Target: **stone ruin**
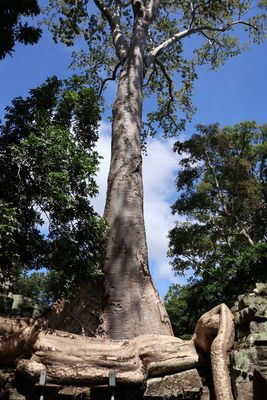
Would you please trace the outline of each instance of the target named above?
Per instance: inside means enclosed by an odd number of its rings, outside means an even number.
[[[237,301],[232,309],[235,321],[236,339],[234,347],[230,354],[231,373],[233,384],[234,395],[236,400],[262,400],[267,399],[267,284],[257,284],[253,292],[248,294],[239,296]]]
[[[114,393],[116,400],[211,400],[216,399],[212,390],[210,367],[206,361],[204,369],[200,367],[191,369],[173,374],[148,379],[145,386],[141,387],[131,386],[124,387],[118,386],[113,389],[107,385],[101,385],[90,388],[86,387],[62,386],[58,384],[42,386],[37,384],[31,385],[18,377],[13,368],[7,368],[0,370],[0,400],[40,400],[44,394],[43,400],[54,400],[103,400],[110,399]],[[231,375],[233,392],[235,400],[265,400],[267,396],[267,284],[258,284],[252,293],[239,296],[232,310],[235,322],[235,341],[234,346],[230,353],[229,368]],[[14,317],[23,316],[32,316],[39,312],[32,301],[19,295],[6,294],[0,298],[1,313]]]

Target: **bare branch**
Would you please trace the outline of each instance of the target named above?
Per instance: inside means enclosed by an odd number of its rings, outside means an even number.
[[[154,67],[146,82],[143,86],[143,87],[147,87],[149,84],[153,76],[156,72],[156,71],[155,67]]]
[[[102,83],[101,86],[98,97],[99,99],[101,95],[103,90],[106,83],[107,82],[111,80],[115,81],[116,79],[116,75],[119,68],[122,65],[121,62],[118,62],[118,63],[115,67],[111,77],[105,78]]]
[[[174,100],[172,92],[172,88],[173,84],[172,80],[169,75],[164,65],[159,59],[155,59],[155,63],[159,66],[164,76],[168,83],[169,97],[169,101],[167,107],[167,114],[169,114],[171,104]]]
[[[122,31],[120,23],[120,15],[117,11],[114,15],[111,11],[110,7],[106,6],[102,0],[94,0],[95,3],[97,7],[100,11],[104,18],[108,21],[112,34],[113,41],[117,56],[120,61],[120,62],[124,62],[125,59],[128,51],[128,44],[122,32]],[[118,10],[119,12],[120,10],[120,5]],[[119,2],[117,2],[118,6]]]
[[[222,43],[217,40],[216,38],[212,37],[211,37],[204,32],[202,30],[201,34],[207,39],[211,42],[213,42],[220,46],[220,47],[224,47]]]
[[[207,25],[199,26],[192,28],[187,29],[183,31],[177,33],[159,45],[149,52],[146,58],[146,63],[147,67],[154,62],[155,57],[168,48],[182,39],[190,36],[196,33],[203,33],[203,31],[224,32],[230,28],[235,25],[242,24],[250,27],[256,30],[258,29],[256,26],[248,22],[240,20],[238,20],[231,23],[221,27],[212,27]]]

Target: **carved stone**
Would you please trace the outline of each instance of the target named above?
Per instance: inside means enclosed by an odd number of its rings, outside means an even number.
[[[182,399],[195,400],[200,399],[203,392],[203,388],[201,380],[197,370],[195,369],[182,372],[168,376],[157,378],[149,379],[147,382],[147,388],[144,395],[145,400],[184,400]]]

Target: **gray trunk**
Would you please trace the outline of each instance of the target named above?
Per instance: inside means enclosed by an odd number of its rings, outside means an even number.
[[[163,303],[153,285],[148,267],[148,260],[146,238],[144,223],[143,206],[142,161],[140,137],[142,120],[142,112],[143,96],[142,91],[144,71],[143,60],[143,48],[146,34],[142,24],[135,26],[135,34],[120,76],[117,96],[113,110],[112,139],[112,151],[106,202],[105,215],[110,227],[109,236],[107,242],[107,260],[104,266],[105,284],[105,289],[100,281],[94,285],[84,282],[77,290],[77,294],[72,302],[68,303],[61,302],[54,306],[54,311],[49,317],[49,323],[50,327],[88,336],[104,336],[113,339],[130,339],[143,334],[152,334],[173,335],[171,324]]]
[[[105,312],[108,336],[115,339],[131,338],[145,333],[162,334],[172,335],[172,330],[169,319],[164,306],[152,282],[148,267],[148,262],[146,238],[144,223],[143,206],[142,161],[140,138],[142,119],[142,110],[143,96],[142,91],[144,70],[143,61],[144,32],[142,27],[137,26],[135,36],[126,61],[120,77],[117,96],[113,110],[112,139],[112,151],[105,211],[105,216],[110,226],[110,232],[107,244],[107,261],[104,267],[104,271],[106,284],[107,304]]]

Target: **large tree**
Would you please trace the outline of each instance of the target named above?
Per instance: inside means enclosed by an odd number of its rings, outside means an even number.
[[[267,146],[266,141],[267,125],[257,126],[255,122],[244,122],[231,127],[220,128],[218,124],[197,127],[197,131],[189,140],[176,142],[175,149],[181,155],[180,168],[177,180],[178,198],[173,207],[174,214],[186,218],[185,222],[178,222],[170,232],[170,254],[174,270],[178,274],[182,274],[189,270],[193,276],[186,287],[172,286],[167,296],[167,307],[176,326],[175,330],[177,334],[191,333],[198,318],[205,309],[221,302],[225,302],[231,307],[238,294],[251,290],[258,281],[266,281],[267,275],[266,267],[267,255]]]
[[[112,1],[96,0],[92,2],[85,0],[49,0],[52,17],[50,24],[56,40],[60,40],[68,45],[72,45],[76,37],[85,39],[89,50],[74,54],[76,65],[84,66],[88,76],[95,86],[101,86],[101,78],[106,71],[113,71],[112,78],[118,80],[118,90],[112,113],[112,151],[105,212],[105,216],[110,226],[110,231],[107,246],[107,260],[104,266],[104,271],[106,282],[106,302],[104,317],[103,331],[112,338],[130,338],[146,332],[172,334],[166,311],[152,283],[149,271],[143,212],[143,200],[141,140],[143,122],[145,126],[144,134],[155,132],[157,124],[168,135],[174,134],[184,126],[185,119],[191,116],[193,109],[191,102],[193,82],[196,77],[195,67],[199,64],[208,63],[215,68],[229,57],[239,53],[242,47],[234,33],[237,27],[244,28],[249,38],[257,42],[261,41],[264,36],[265,9],[267,5],[265,1],[184,1],[136,0],[130,1],[116,0]],[[143,100],[145,94],[156,96],[158,108],[142,119]],[[181,116],[176,119],[176,104],[181,111]],[[191,46],[191,37],[198,37]]]
[[[29,26],[28,22],[25,21],[25,17],[32,17],[37,15],[41,12],[37,0],[25,0],[21,1],[13,0],[1,0],[0,3],[0,60],[4,58],[7,54],[12,54],[16,41],[26,45],[36,43],[39,39],[41,35],[41,29],[34,26]]]

